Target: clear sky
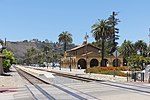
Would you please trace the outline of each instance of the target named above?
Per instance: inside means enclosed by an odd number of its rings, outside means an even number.
[[[78,44],[82,44],[86,31],[89,35],[88,43],[94,41],[94,38],[92,37],[91,28],[92,25],[97,22],[98,19],[106,19],[111,15],[113,11],[119,12],[118,18],[122,21],[116,26],[120,29],[119,36],[120,34],[119,44],[121,44],[125,39],[130,40],[134,42],[141,39],[148,43],[149,39],[148,36],[150,25],[150,0],[0,0],[0,38],[4,40],[5,36],[8,41],[13,41],[30,40],[36,38],[40,40],[44,40],[46,39],[50,40],[54,42],[58,41],[58,36],[61,32],[65,31],[69,31],[73,36],[73,43]]]

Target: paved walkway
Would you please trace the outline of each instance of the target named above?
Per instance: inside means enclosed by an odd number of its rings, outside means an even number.
[[[0,100],[17,100],[15,99],[20,100],[33,100],[30,94],[27,90],[25,86],[26,83],[27,85],[27,81],[24,81],[16,71],[14,67],[11,67],[11,72],[5,73],[5,75],[4,76],[0,76]]]
[[[7,73],[4,73],[7,75],[1,76],[0,77],[0,86],[3,87],[21,87],[25,85],[25,82],[16,71],[17,70],[13,67],[11,67],[10,71],[11,69],[11,71]]]
[[[51,68],[53,67],[47,67],[49,68],[43,67],[33,67],[35,68],[44,69],[58,72],[63,73],[74,75],[79,76],[90,78],[96,79],[109,81],[116,82],[123,82],[127,83],[127,77],[115,76],[115,77],[112,75],[98,74],[91,73],[91,74],[83,72],[86,70],[84,69],[79,70],[81,69],[71,69],[71,72],[69,68],[61,68],[61,71],[59,67]],[[139,82],[133,82],[133,81],[130,77],[128,80],[128,84],[129,83],[137,84],[150,85],[148,82],[143,82],[137,81]]]

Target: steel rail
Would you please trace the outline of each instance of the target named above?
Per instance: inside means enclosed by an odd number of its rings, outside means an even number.
[[[39,80],[46,84],[50,84],[46,82],[28,73],[23,71],[22,72],[20,71],[18,70],[20,69],[16,69],[20,75],[30,82],[34,87],[40,91],[43,95],[47,97],[47,99],[52,100],[56,100],[56,99],[44,90],[41,88],[39,88],[41,87],[32,82],[29,78],[22,74],[22,73],[23,72]],[[36,100],[38,100],[38,99],[30,89],[26,86],[27,88]]]
[[[97,83],[111,86],[118,87],[124,89],[130,90],[138,92],[148,93],[149,95],[150,91],[142,90],[140,90],[143,88],[148,89],[150,88],[147,86],[137,86],[130,84],[121,83],[108,81],[93,79],[84,77],[73,75],[63,73],[52,71],[47,70],[43,69],[37,69],[40,70],[46,71],[49,72],[57,74],[56,75],[70,78],[78,80],[80,80],[88,82],[96,81]],[[135,88],[125,87],[127,86],[132,86]],[[141,89],[134,89],[137,87],[141,88]],[[109,83],[102,83],[104,82],[111,82]],[[125,86],[118,86],[120,85],[127,85]],[[111,83],[116,83],[114,84],[109,84]],[[117,84],[119,85],[114,85]]]
[[[31,74],[28,73],[24,71],[23,72],[28,74],[35,78],[39,79],[43,82],[52,86],[59,89],[59,90],[63,91],[68,94],[74,96],[74,97],[79,99],[80,100],[87,100],[87,99],[77,94],[63,88],[54,84],[49,83],[44,81],[45,80],[41,80],[40,78],[36,77]],[[48,93],[39,86],[31,82],[33,81],[29,80],[29,78],[25,77],[25,79],[26,79],[36,88],[45,96],[50,100],[57,100],[52,96],[48,94],[50,93]],[[37,100],[35,96],[33,95],[35,98]],[[83,80],[86,81],[88,80]],[[33,91],[29,91],[31,92]],[[20,70],[21,70],[21,69],[20,68]],[[32,94],[33,93],[31,93],[31,94]]]

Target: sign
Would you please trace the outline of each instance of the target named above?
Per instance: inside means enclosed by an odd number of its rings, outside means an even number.
[[[120,55],[119,51],[116,50],[113,54],[116,58],[117,57]]]

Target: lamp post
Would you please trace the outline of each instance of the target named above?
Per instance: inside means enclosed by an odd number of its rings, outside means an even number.
[[[52,57],[52,69],[53,69],[55,65],[54,62],[54,51],[56,50],[52,49],[52,54],[53,52]]]
[[[71,64],[72,60],[71,55],[70,53],[70,63],[69,68],[71,73]]]
[[[48,54],[49,51],[46,51],[46,66],[48,70],[48,56],[47,58]]]
[[[86,74],[87,72],[88,60],[88,55],[87,54],[88,50],[87,45],[87,38],[89,38],[89,35],[88,37],[87,32],[84,40],[84,41],[86,44],[85,43],[86,47]]]
[[[59,68],[61,71],[61,58],[60,60],[60,64]]]

